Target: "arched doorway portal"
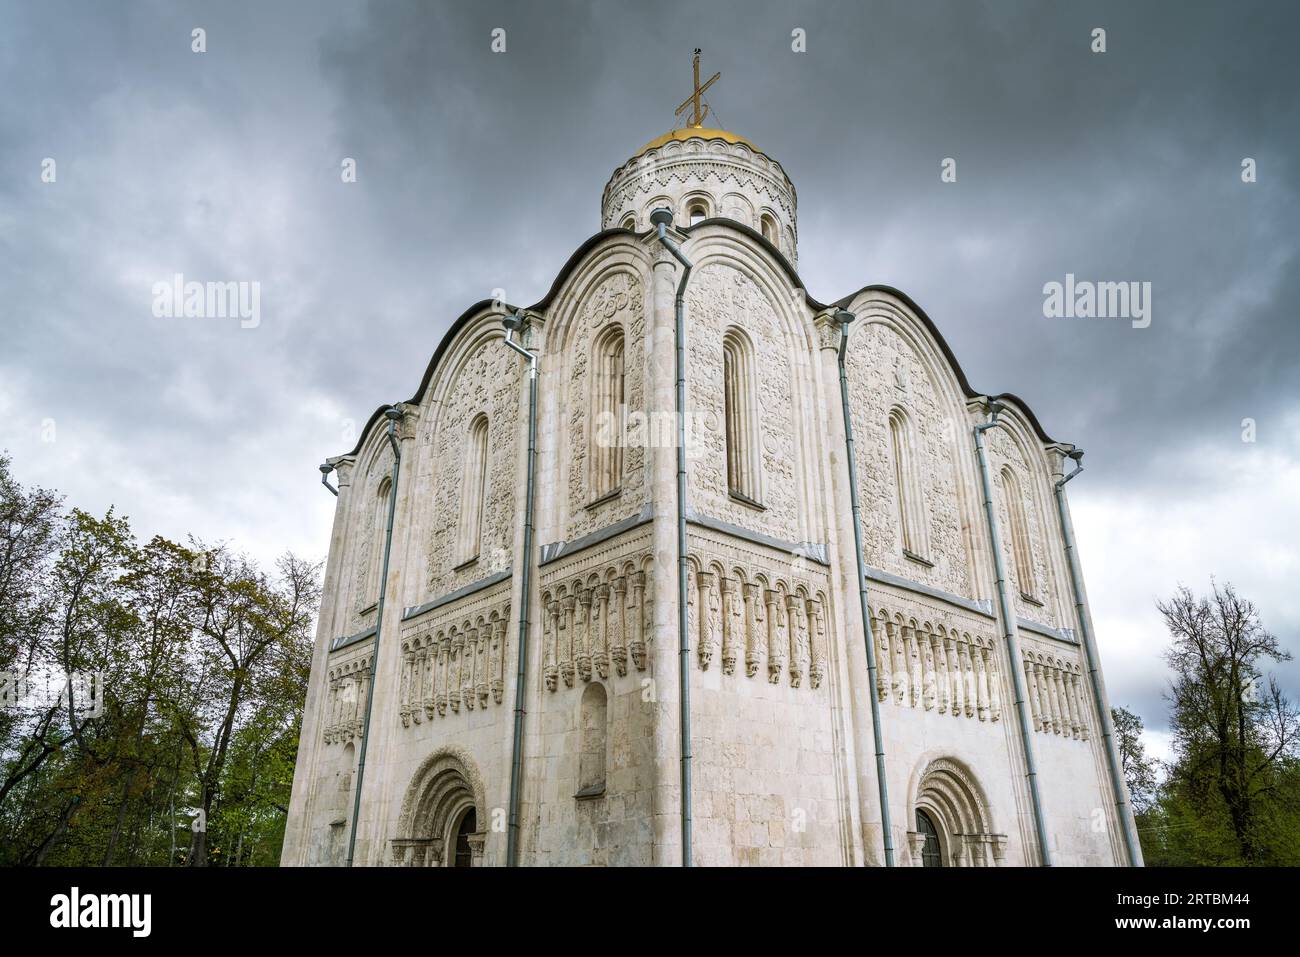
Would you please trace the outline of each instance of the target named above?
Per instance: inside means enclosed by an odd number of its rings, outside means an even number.
[[[392,839],[392,862],[400,866],[481,867],[486,834],[482,783],[469,757],[458,749],[447,748],[434,754],[423,763],[412,779],[403,802],[399,833],[404,836]]]
[[[995,833],[984,794],[969,769],[955,759],[942,758],[930,761],[918,778],[912,803],[915,830],[908,833],[913,866],[945,867],[998,866],[1003,862],[1007,840],[1006,835]]]

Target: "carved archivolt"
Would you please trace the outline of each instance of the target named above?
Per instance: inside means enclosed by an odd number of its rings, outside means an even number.
[[[440,749],[426,759],[415,773],[404,797],[397,830],[401,836],[391,839],[392,864],[399,866],[442,866],[452,863],[456,826],[469,810],[474,812],[477,831],[470,840],[475,865],[480,864],[488,822],[483,781],[470,755],[463,748],[448,746]]]
[[[999,866],[1004,863],[1007,835],[995,833],[983,791],[965,765],[953,758],[938,758],[927,764],[917,780],[911,807],[925,811],[938,828],[943,862],[949,866]],[[908,835],[913,864],[920,866],[924,835],[912,830]]]
[[[402,639],[399,716],[404,727],[420,724],[424,719],[459,714],[463,706],[466,712],[503,703],[506,671],[510,645],[510,604],[504,597],[492,604],[479,600],[460,604],[458,610],[444,613]]]
[[[873,636],[876,646],[878,699],[904,707],[921,708],[955,716],[995,722],[1002,718],[1003,693],[994,638],[965,630],[957,623],[937,618],[922,620],[885,608],[878,608],[871,611]]]
[[[370,684],[373,656],[367,645],[367,650],[342,656],[330,662],[327,674],[326,716],[323,722],[323,741],[327,744],[341,743],[360,738],[364,720],[365,704]]]

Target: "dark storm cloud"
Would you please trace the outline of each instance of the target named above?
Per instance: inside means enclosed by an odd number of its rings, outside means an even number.
[[[1157,720],[1161,679],[1151,601],[1183,578],[1202,588],[1212,572],[1236,580],[1292,644],[1300,622],[1294,591],[1296,511],[1279,478],[1300,470],[1296,152],[1300,118],[1294,43],[1300,18],[1292,4],[752,3],[462,3],[404,2],[189,4],[4,4],[0,9],[0,323],[0,437],[24,479],[58,485],[87,508],[119,503],[145,530],[232,539],[260,554],[322,550],[332,501],[311,487],[317,462],[352,445],[352,431],[380,403],[408,397],[449,322],[496,287],[521,304],[539,299],[571,251],[598,228],[599,194],[612,169],[673,122],[672,109],[689,91],[689,51],[698,45],[723,79],[708,96],[718,123],[744,134],[781,161],[799,189],[801,273],[813,296],[828,302],[872,281],[897,285],[930,312],[977,388],[1021,394],[1052,435],[1088,448],[1088,474],[1071,487],[1100,624],[1111,634],[1111,691]],[[178,272],[188,279],[261,283],[261,325],[152,317],[150,288]],[[1153,323],[1043,318],[1043,285],[1065,278],[1152,282]],[[58,161],[58,184],[39,182],[43,157]],[[1107,53],[1089,52],[1091,28],[1107,29]],[[957,160],[957,183],[939,183],[942,158]],[[1259,183],[1241,183],[1240,161],[1258,161]],[[206,28],[208,53],[190,52],[192,28]],[[1241,419],[1256,419],[1259,442],[1241,443]],[[491,30],[506,29],[507,53],[490,53]],[[343,157],[357,160],[357,183],[340,182]],[[1169,547],[1186,526],[1211,539]],[[792,29],[806,30],[808,53],[791,53]],[[40,441],[45,420],[56,421],[57,442]]]

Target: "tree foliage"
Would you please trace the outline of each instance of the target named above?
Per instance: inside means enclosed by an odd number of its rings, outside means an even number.
[[[314,619],[319,599],[318,567],[286,553],[271,575],[226,547],[156,538],[137,543],[126,519],[110,511],[102,517],[63,507],[54,492],[24,489],[11,475],[9,458],[0,456],[0,661],[5,698],[0,709],[0,864],[266,865],[278,863],[309,669]]]
[[[1151,801],[1139,801],[1147,779],[1125,762],[1138,820],[1145,858],[1152,865],[1222,866],[1300,865],[1300,713],[1264,665],[1292,658],[1263,624],[1257,607],[1229,586],[1213,584],[1209,595],[1199,597],[1183,586],[1167,601],[1156,603],[1172,639],[1165,656],[1172,675],[1168,695],[1174,754]],[[1117,734],[1123,739],[1122,709],[1116,711]]]

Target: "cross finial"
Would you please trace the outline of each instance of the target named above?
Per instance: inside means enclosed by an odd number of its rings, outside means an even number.
[[[694,90],[691,96],[679,106],[675,112],[675,116],[679,116],[688,108],[693,108],[687,125],[693,128],[701,128],[709,110],[708,105],[702,105],[702,94],[722,75],[718,71],[701,86],[699,64],[701,52],[700,48],[695,48],[693,54],[693,70]]]

